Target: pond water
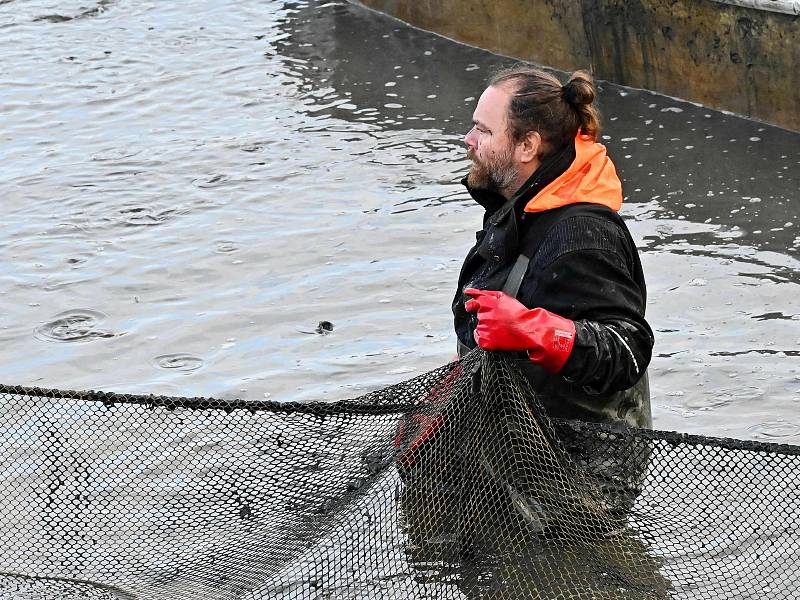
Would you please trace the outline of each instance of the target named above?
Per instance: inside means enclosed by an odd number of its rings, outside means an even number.
[[[448,361],[455,351],[449,306],[461,261],[481,223],[481,212],[458,182],[468,167],[462,138],[490,70],[509,60],[429,34],[347,2],[200,0],[191,4],[122,0],[1,0],[0,5],[0,197],[4,224],[0,242],[0,381],[11,384],[171,395],[316,400],[350,397],[411,377]],[[800,444],[800,290],[797,194],[800,187],[800,135],[656,94],[600,82],[605,141],[624,179],[626,201],[623,211],[640,249],[649,288],[648,316],[657,337],[651,377],[656,428]]]

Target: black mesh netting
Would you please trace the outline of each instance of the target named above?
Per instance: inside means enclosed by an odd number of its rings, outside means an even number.
[[[612,428],[545,418],[525,380],[501,357],[475,351],[465,359],[360,398],[336,403],[292,404],[55,391],[4,386],[0,389],[0,598],[282,599],[441,598],[529,599],[672,598],[796,598],[799,581],[798,486],[800,448]]]

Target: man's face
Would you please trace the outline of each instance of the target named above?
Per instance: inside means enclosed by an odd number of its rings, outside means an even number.
[[[470,187],[498,192],[507,196],[515,191],[514,187],[519,177],[519,167],[515,158],[515,145],[508,134],[507,112],[511,94],[504,88],[491,86],[482,93],[473,115],[473,126],[463,140],[468,147],[467,156],[472,162],[467,180]]]

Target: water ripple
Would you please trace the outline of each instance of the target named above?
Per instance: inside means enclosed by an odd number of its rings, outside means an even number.
[[[171,215],[174,211],[171,209],[159,209],[155,207],[145,206],[130,206],[119,210],[119,221],[123,224],[129,226],[155,226],[164,223]]]
[[[220,240],[215,243],[215,248],[214,252],[220,254],[236,253],[240,249],[236,242],[227,240]]]
[[[59,13],[39,16],[32,19],[35,22],[61,23],[79,19],[97,17],[106,11],[112,5],[117,1],[115,0],[100,0],[95,7],[83,10],[76,14],[71,16],[65,15]]]
[[[153,359],[155,366],[165,369],[172,369],[186,373],[190,373],[203,367],[205,363],[203,358],[195,355],[184,353],[176,353],[172,354],[166,354],[158,356]]]
[[[775,420],[753,425],[747,428],[761,438],[778,439],[776,440],[794,438],[800,434],[800,426],[794,423],[781,420]]]
[[[216,175],[211,175],[206,178],[200,178],[196,179],[192,182],[196,187],[205,189],[208,188],[214,188],[225,184],[229,182],[229,177],[223,174],[214,174]]]
[[[101,338],[110,338],[120,335],[101,327],[107,317],[104,313],[88,309],[74,309],[57,314],[53,319],[38,326],[34,331],[34,336],[43,341],[68,342],[83,342]]]

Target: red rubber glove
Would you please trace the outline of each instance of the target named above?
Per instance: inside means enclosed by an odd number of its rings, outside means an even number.
[[[464,292],[473,297],[464,304],[468,312],[477,312],[478,324],[474,334],[475,340],[480,347],[486,350],[527,351],[530,359],[551,373],[557,373],[563,368],[573,348],[575,336],[575,326],[574,322],[541,308],[528,309],[516,299],[500,291],[486,291],[469,288]]]

